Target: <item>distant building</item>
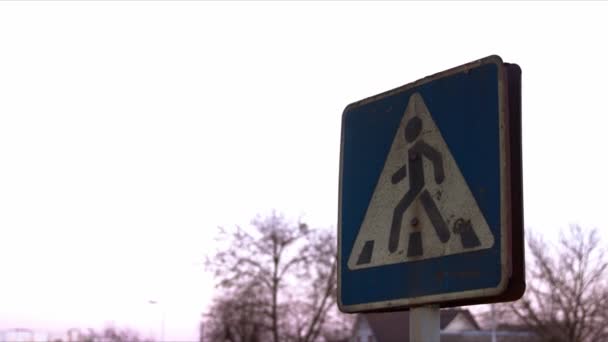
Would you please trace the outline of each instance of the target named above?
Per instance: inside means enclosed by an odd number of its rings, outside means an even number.
[[[13,328],[0,331],[0,342],[24,342],[41,341],[46,342],[48,339],[48,335],[46,332],[36,331],[32,329],[24,328]]]
[[[353,334],[348,342],[404,342],[409,341],[409,311],[401,311],[403,312],[359,314],[353,328]],[[440,311],[440,337],[442,342],[492,342],[492,332],[487,330],[482,330],[469,310],[461,309],[446,309]],[[538,341],[532,333],[523,331],[496,331],[496,342],[534,342]]]

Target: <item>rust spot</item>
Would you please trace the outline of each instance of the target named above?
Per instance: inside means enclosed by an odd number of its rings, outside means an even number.
[[[454,274],[456,277],[463,278],[477,278],[481,276],[480,272],[478,271],[464,271],[462,272],[454,272]]]
[[[466,279],[475,278],[479,278],[482,274],[478,271],[460,271],[456,272],[437,272],[436,277],[439,281],[443,281],[444,277],[446,278],[449,277],[453,277]]]
[[[437,190],[436,194],[435,192],[435,197],[437,201],[440,201],[441,199],[442,194],[441,190]]]

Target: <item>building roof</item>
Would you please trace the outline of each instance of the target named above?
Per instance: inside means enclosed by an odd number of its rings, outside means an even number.
[[[381,342],[402,341],[409,341],[409,311],[400,311],[402,312],[380,313],[371,313],[363,314],[359,317],[365,317],[377,340]],[[442,330],[451,323],[458,314],[463,314],[466,319],[478,330],[479,326],[469,311],[460,309],[446,309],[440,311],[440,329]]]
[[[449,333],[441,333],[441,342],[492,342],[492,331],[481,331],[469,331]],[[496,331],[496,342],[539,342],[540,339],[530,332],[499,331]]]

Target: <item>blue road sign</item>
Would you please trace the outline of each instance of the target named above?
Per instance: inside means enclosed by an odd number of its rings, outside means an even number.
[[[394,310],[429,304],[448,306],[513,300],[521,296],[525,287],[523,271],[523,222],[521,184],[521,141],[520,70],[516,65],[503,63],[499,56],[491,56],[348,105],[343,114],[341,146],[338,235],[339,262],[338,279],[339,305],[342,311],[351,312]]]

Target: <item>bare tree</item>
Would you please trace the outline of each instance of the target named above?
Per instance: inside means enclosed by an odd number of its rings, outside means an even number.
[[[86,333],[80,333],[76,341],[85,342],[153,342],[153,339],[141,337],[137,331],[127,328],[120,328],[112,326],[107,326],[101,331],[95,331],[91,329]]]
[[[302,222],[292,224],[275,212],[267,217],[254,219],[249,230],[238,227],[229,231],[221,228],[220,235],[220,243],[224,243],[224,247],[207,260],[207,266],[214,271],[220,291],[213,310],[232,308],[239,305],[253,306],[256,310],[246,317],[250,320],[241,322],[251,330],[240,330],[250,333],[255,326],[256,338],[244,333],[235,339],[230,339],[224,334],[223,338],[227,341],[253,341],[260,340],[311,342],[319,339],[328,316],[335,304],[336,278],[336,245],[334,232],[312,229]],[[226,325],[216,321],[222,314],[211,312],[215,317],[214,330],[208,333],[217,335],[217,326]],[[230,333],[233,337],[238,330],[234,329]],[[255,297],[254,303],[249,302]]]
[[[293,323],[292,334],[292,340],[300,342],[314,341],[319,338],[327,320],[329,312],[335,307],[337,273],[336,242],[333,232],[316,232],[309,234],[307,243],[302,250],[303,254],[308,256],[306,262],[298,267],[298,271],[295,275],[299,286],[288,293],[291,298],[288,314]]]
[[[608,286],[606,277],[608,264],[596,230],[585,231],[579,226],[571,226],[566,234],[562,233],[556,247],[533,235],[529,235],[528,243],[531,260],[528,264],[527,289],[523,298],[518,301],[504,305],[497,305],[497,309],[504,319],[523,326],[528,330],[535,333],[542,341],[561,342],[587,342],[608,340]]]
[[[229,295],[225,294],[216,298],[209,312],[205,316],[205,339],[210,339],[211,341],[240,342],[260,342],[270,339],[268,334],[269,328],[265,314],[265,301],[257,296],[260,291],[253,286],[246,286],[245,288],[236,291]]]

